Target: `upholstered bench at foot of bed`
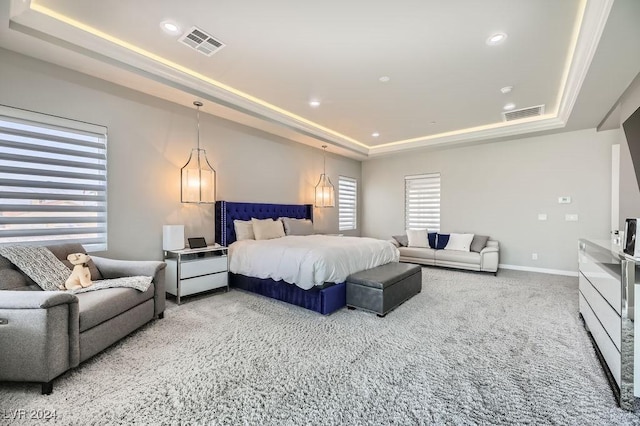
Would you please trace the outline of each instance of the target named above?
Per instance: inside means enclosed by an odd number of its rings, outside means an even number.
[[[350,309],[357,308],[374,312],[382,317],[402,303],[420,292],[422,282],[421,267],[417,265],[394,262],[356,273],[349,276],[346,282],[346,304]]]

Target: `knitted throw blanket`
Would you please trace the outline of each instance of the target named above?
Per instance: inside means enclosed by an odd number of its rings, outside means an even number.
[[[0,255],[6,258],[28,276],[41,288],[46,291],[58,291],[71,274],[71,270],[48,249],[40,246],[0,246]],[[91,286],[74,290],[67,290],[71,293],[80,293],[108,288],[124,287],[131,288],[144,292],[149,288],[153,277],[146,276],[134,276],[95,281]]]

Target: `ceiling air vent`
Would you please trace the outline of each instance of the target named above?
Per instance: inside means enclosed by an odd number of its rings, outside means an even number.
[[[193,27],[178,40],[182,43],[190,47],[207,56],[211,56],[226,45],[224,44],[204,31],[196,27]]]
[[[502,112],[504,121],[512,121],[531,117],[540,116],[544,114],[544,105],[540,105],[538,106],[530,107],[506,112]]]

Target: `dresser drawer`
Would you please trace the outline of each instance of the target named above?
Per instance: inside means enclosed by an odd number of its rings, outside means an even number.
[[[579,309],[590,332],[604,358],[606,363],[614,378],[619,388],[620,387],[621,377],[621,355],[607,334],[583,296],[579,294]]]
[[[227,256],[221,256],[217,257],[214,257],[180,262],[180,278],[183,279],[195,277],[218,272],[227,271]]]
[[[610,272],[600,266],[587,256],[581,253],[579,256],[579,269],[584,275],[598,291],[616,311],[620,316],[622,303],[621,298],[621,282],[619,277],[611,274]]]
[[[581,294],[589,305],[606,332],[619,352],[621,349],[621,317],[598,292],[586,278],[580,272],[579,277],[579,289]]]

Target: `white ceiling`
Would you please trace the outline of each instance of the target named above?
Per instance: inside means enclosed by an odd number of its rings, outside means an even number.
[[[640,69],[640,50],[621,52],[620,48],[640,48],[640,1],[634,0],[423,0],[325,0],[318,2],[287,0],[192,0],[188,2],[173,0],[11,0],[0,13],[0,46],[90,74],[188,106],[196,98],[205,100],[205,111],[313,146],[329,143],[334,151],[359,159],[416,148],[491,140],[545,131],[562,131],[569,121],[570,127],[596,127]],[[177,42],[180,35],[168,35],[160,27],[160,21],[173,20],[184,32],[197,25],[227,45],[209,58]],[[512,101],[517,109],[545,105],[544,116],[504,123],[503,106]],[[487,46],[486,39],[497,32],[507,33],[507,40],[498,46]],[[316,109],[308,105],[312,98],[322,102]],[[513,92],[504,95],[499,88],[513,86]],[[389,76],[390,82],[379,82],[380,76]]]

